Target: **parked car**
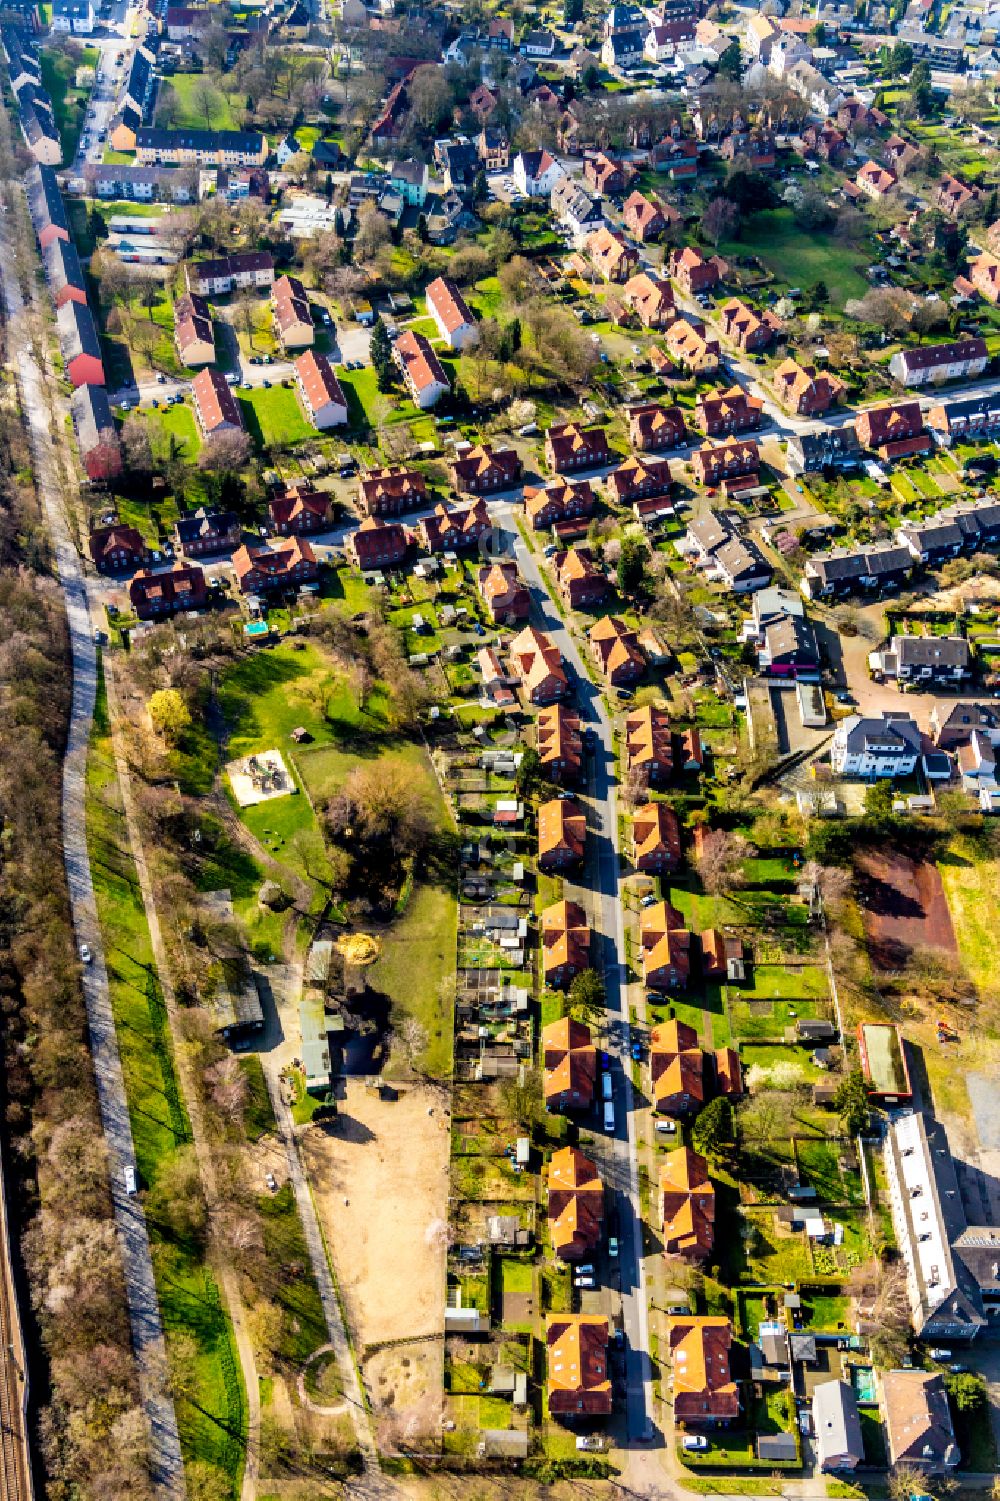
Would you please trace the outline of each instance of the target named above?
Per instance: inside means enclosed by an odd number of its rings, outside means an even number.
[[[90,964],[92,961],[92,954],[89,946],[85,943],[81,943],[79,947],[79,955],[80,959],[83,964]]]
[[[589,1275],[578,1275],[573,1277],[573,1284],[575,1288],[582,1289],[593,1289],[596,1285],[594,1276]]]
[[[137,1192],[137,1185],[136,1170],[134,1166],[130,1164],[124,1167],[123,1174],[125,1191],[128,1196],[134,1196]]]
[[[691,1452],[703,1452],[707,1450],[709,1446],[707,1438],[702,1435],[685,1435],[682,1439],[682,1449]]]
[[[619,1254],[619,1243],[618,1238],[614,1236],[610,1236],[608,1240],[608,1255],[610,1259],[614,1260],[618,1258]]]

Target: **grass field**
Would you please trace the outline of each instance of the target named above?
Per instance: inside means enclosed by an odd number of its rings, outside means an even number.
[[[1000,901],[1000,864],[970,840],[956,837],[947,851],[937,862],[952,919],[960,957],[971,980],[983,998],[995,998],[1000,992],[996,977],[996,936],[993,930]]]
[[[720,248],[723,256],[756,255],[773,274],[779,284],[807,289],[822,279],[826,284],[833,308],[842,308],[846,300],[863,296],[870,288],[862,273],[866,261],[862,254],[835,241],[824,231],[814,235],[798,226],[793,207],[781,207],[754,215],[744,222],[738,239],[724,243]]]
[[[239,402],[247,430],[257,447],[290,447],[314,436],[316,431],[303,415],[295,390],[279,385],[268,390],[261,387],[239,394]]]
[[[176,1153],[189,1147],[190,1125],[175,1070],[170,1034],[123,813],[110,741],[106,697],[100,688],[87,772],[87,827],[94,882],[141,1189],[152,1190]],[[158,1296],[170,1355],[179,1336],[193,1340],[194,1357],[185,1373],[186,1396],[176,1403],[184,1461],[200,1460],[219,1472],[229,1494],[238,1494],[245,1441],[245,1396],[233,1345],[231,1325],[199,1245],[171,1233],[150,1216],[149,1229]]]
[[[86,110],[87,90],[74,87],[77,66],[95,67],[99,57],[98,48],[84,46],[78,61],[53,48],[42,48],[39,55],[42,83],[51,98],[56,126],[63,145],[64,160],[69,164],[75,157]]]
[[[204,75],[178,73],[162,83],[157,106],[157,124],[169,117],[172,128],[224,130],[237,129],[228,100],[220,90],[212,86]],[[166,101],[175,101],[165,109]]]

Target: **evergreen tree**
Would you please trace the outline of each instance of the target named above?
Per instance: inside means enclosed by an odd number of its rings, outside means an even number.
[[[384,323],[381,318],[377,318],[373,329],[370,347],[371,360],[376,373],[378,390],[383,393],[389,391],[394,383],[394,371],[391,342]]]

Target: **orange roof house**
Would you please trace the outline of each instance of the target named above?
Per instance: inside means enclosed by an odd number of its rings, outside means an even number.
[[[497,561],[478,570],[477,581],[479,590],[494,622],[511,624],[526,619],[530,610],[530,593],[519,577],[516,561]]]
[[[645,672],[645,659],[638,645],[637,633],[626,625],[619,617],[607,616],[598,621],[587,633],[593,657],[609,684],[616,687],[636,681]]]
[[[660,203],[656,200],[648,198],[636,189],[627,198],[623,206],[623,222],[631,234],[643,244],[660,237],[667,228],[667,218]]]
[[[661,1207],[665,1254],[684,1256],[694,1260],[704,1260],[711,1252],[714,1240],[715,1192],[709,1176],[706,1160],[689,1148],[684,1147],[670,1153],[662,1164],[660,1175]]]
[[[568,1146],[554,1153],[548,1166],[547,1209],[550,1235],[555,1253],[562,1261],[580,1260],[600,1243],[604,1213],[604,1188],[595,1164],[576,1148]]]
[[[573,548],[557,552],[552,558],[552,565],[556,586],[563,602],[569,609],[583,609],[602,603],[611,587],[610,580],[596,562],[589,548]]]
[[[896,187],[898,180],[895,173],[870,159],[859,171],[855,179],[856,186],[871,199],[876,200],[884,197]]]
[[[669,282],[660,280],[646,271],[640,271],[625,283],[622,293],[624,304],[635,313],[645,328],[662,328],[668,326],[674,316],[674,301],[673,292]]]
[[[625,282],[633,275],[638,264],[638,254],[621,233],[603,226],[588,237],[587,248],[592,263],[606,281]]]
[[[590,1029],[584,1024],[568,1018],[562,1018],[541,1028],[540,1055],[543,1067],[543,1091],[547,1108],[556,1110],[589,1109],[593,1099],[597,1069],[597,1051],[591,1040]]]
[[[643,770],[649,785],[657,786],[670,779],[674,769],[673,743],[668,716],[663,709],[648,705],[627,714],[625,722],[625,739],[629,770]]]
[[[675,871],[680,862],[681,846],[678,818],[672,807],[663,802],[650,802],[635,811],[633,819],[634,862],[638,870],[651,874]]]
[[[703,321],[687,316],[676,318],[667,331],[665,340],[667,349],[672,358],[688,370],[702,374],[712,373],[718,369],[720,353],[719,341],[708,332]]]
[[[741,1096],[745,1089],[741,1063],[739,1055],[732,1047],[727,1046],[717,1049],[714,1055],[717,1092],[731,1099]]]
[[[698,1044],[697,1033],[691,1027],[672,1019],[655,1027],[651,1033],[650,1050],[650,1066],[655,1108],[665,1114],[680,1115],[703,1104],[705,1099],[704,1055]]]
[[[596,496],[589,481],[573,482],[556,477],[543,487],[525,485],[523,492],[526,516],[534,532],[551,527],[561,536],[570,529],[574,535],[587,533],[586,520],[596,508]]]
[[[562,698],[568,690],[568,681],[559,650],[544,633],[533,626],[527,626],[510,642],[509,655],[512,673],[519,681],[528,700],[535,704],[547,704]]]
[[[537,815],[538,829],[538,864],[544,871],[563,870],[583,861],[586,841],[586,816],[576,803],[562,798],[556,798],[539,806]]]
[[[577,903],[563,900],[543,910],[541,918],[542,963],[545,982],[553,988],[568,989],[576,975],[588,968],[590,960],[590,932],[583,909]]]
[[[828,371],[819,371],[812,365],[802,366],[789,357],[776,367],[772,377],[778,399],[786,409],[799,415],[810,416],[820,415],[842,399],[846,388],[844,382]]]
[[[548,1403],[550,1414],[559,1417],[610,1415],[612,1408],[612,1389],[608,1366],[609,1325],[606,1318],[599,1315],[571,1314],[552,1314],[546,1320],[546,1339],[548,1354]]]
[[[708,929],[699,934],[702,953],[702,973],[707,978],[727,978],[730,961],[743,959],[744,949],[742,941],[738,936],[725,934],[717,929]]]
[[[690,975],[690,948],[691,934],[685,927],[681,916],[668,902],[662,901],[642,911],[640,927],[645,982],[650,988],[665,991],[686,986]]]
[[[559,783],[577,781],[582,769],[582,742],[579,716],[563,705],[556,704],[540,709],[536,722],[536,747],[543,775],[549,780]]]
[[[673,1374],[674,1419],[688,1427],[695,1428],[729,1422],[739,1415],[739,1392],[731,1373],[729,1354],[732,1341],[732,1328],[728,1319],[721,1317],[691,1317],[673,1319],[670,1332]]]
[[[984,251],[969,262],[968,277],[975,289],[989,302],[995,306],[1000,300],[1000,260],[988,252]]]

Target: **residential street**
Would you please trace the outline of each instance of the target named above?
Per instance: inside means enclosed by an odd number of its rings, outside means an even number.
[[[42,374],[35,357],[30,325],[16,273],[9,214],[0,221],[0,275],[9,328],[9,347],[17,352],[17,376],[38,482],[67,611],[73,664],[72,710],[63,774],[63,842],[70,899],[78,943],[86,943],[94,957],[81,974],[101,1113],[107,1143],[114,1213],[121,1240],[130,1320],[140,1375],[143,1405],[150,1423],[152,1476],[156,1492],[165,1499],[184,1495],[183,1467],[173,1401],[163,1386],[166,1356],[144,1212],[138,1197],[125,1194],[124,1168],[136,1162],[87,848],[85,803],[86,765],[96,695],[98,662],[81,563],[65,511]]]

